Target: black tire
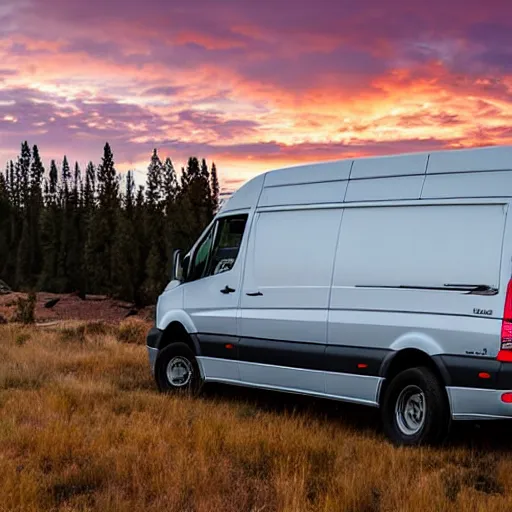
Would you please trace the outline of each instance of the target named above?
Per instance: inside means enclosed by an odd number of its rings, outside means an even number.
[[[182,395],[196,395],[200,392],[203,383],[196,358],[193,352],[185,343],[178,342],[170,344],[159,353],[155,363],[155,381],[160,392],[165,393],[170,393]],[[167,370],[171,363],[176,368],[181,369],[184,376],[180,378],[179,376],[174,378],[174,382],[169,378]]]
[[[407,446],[434,445],[442,443],[448,434],[451,419],[448,403],[444,388],[432,371],[424,366],[405,370],[392,379],[387,388],[381,404],[381,413],[384,432],[394,444]],[[397,414],[397,410],[404,413],[406,403],[413,404],[409,410],[412,414]],[[409,402],[407,397],[415,395]],[[423,415],[419,412],[423,405]],[[423,395],[417,395],[418,390]]]

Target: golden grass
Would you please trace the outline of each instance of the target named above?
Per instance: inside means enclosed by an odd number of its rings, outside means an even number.
[[[439,449],[396,449],[381,438],[370,423],[366,428],[355,428],[348,418],[326,417],[319,412],[264,407],[244,392],[232,399],[229,395],[208,392],[196,400],[158,395],[149,371],[143,338],[149,326],[133,320],[118,326],[72,323],[56,327],[0,326],[0,510],[39,511],[53,510],[110,511],[221,511],[225,512],[266,511],[477,511],[512,510],[512,460],[507,451],[474,449],[468,444]]]

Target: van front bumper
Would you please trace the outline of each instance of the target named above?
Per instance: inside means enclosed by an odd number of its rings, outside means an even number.
[[[152,327],[148,333],[146,341],[146,345],[151,372],[154,374],[155,366],[156,359],[159,351],[160,342],[163,334],[163,332],[155,327]]]
[[[450,403],[452,416],[454,420],[479,420],[490,419],[488,420],[512,419],[512,403],[504,403],[501,398],[504,393],[512,393],[512,389],[508,390],[504,389],[486,389],[463,387],[446,387]]]

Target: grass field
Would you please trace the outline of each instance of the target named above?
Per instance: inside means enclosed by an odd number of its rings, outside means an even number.
[[[226,388],[208,388],[200,399],[174,398],[157,394],[148,368],[144,340],[148,325],[133,321],[115,327],[94,323],[41,328],[10,325],[0,326],[0,510],[41,511],[51,510],[144,511],[355,511],[475,511],[512,510],[512,463],[509,427],[462,428],[447,447],[438,449],[397,449],[388,444],[380,435],[374,413],[365,409],[283,395]]]

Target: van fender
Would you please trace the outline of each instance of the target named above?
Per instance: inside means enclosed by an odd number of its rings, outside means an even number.
[[[449,385],[450,377],[448,372],[442,360],[439,356],[445,352],[439,343],[430,336],[420,332],[409,332],[396,339],[390,346],[390,353],[386,356],[381,365],[379,373],[381,377],[386,377],[389,368],[394,358],[401,352],[405,350],[414,350],[422,353],[432,361],[438,370],[443,380],[445,385]]]
[[[197,333],[197,330],[192,320],[188,314],[184,310],[180,309],[170,309],[163,315],[158,323],[157,328],[163,331],[173,322],[178,322],[183,325],[188,334],[192,335]]]
[[[420,332],[411,332],[403,335],[398,338],[391,344],[390,349],[394,351],[398,351],[406,349],[415,349],[424,352],[430,356],[443,353],[444,351],[439,343],[436,342],[432,337]]]

